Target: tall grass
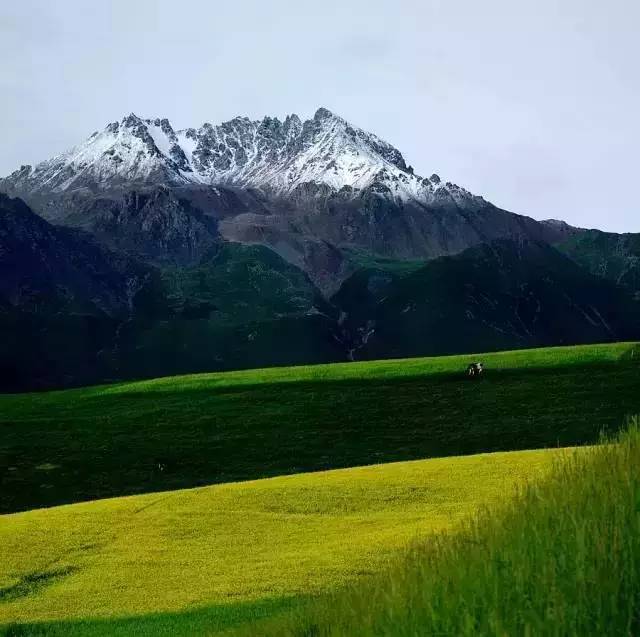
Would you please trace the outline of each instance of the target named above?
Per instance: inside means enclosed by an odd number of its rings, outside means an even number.
[[[482,512],[453,535],[445,535],[415,549],[402,566],[364,587],[340,592],[306,607],[294,614],[272,619],[253,634],[306,637],[397,635],[404,636],[445,635],[465,636],[492,635],[501,636],[640,635],[640,421],[636,417],[623,434],[579,453],[568,452],[545,482],[528,484],[504,510]]]

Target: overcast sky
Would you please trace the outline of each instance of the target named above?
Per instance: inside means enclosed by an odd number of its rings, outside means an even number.
[[[419,174],[437,173],[506,209],[540,218],[562,218],[576,225],[622,231],[640,231],[640,196],[638,185],[640,134],[640,2],[636,0],[312,0],[155,0],[1,0],[0,13],[0,176],[54,155],[130,112],[146,117],[167,116],[176,128],[219,122],[239,115],[310,116],[322,105],[397,146]]]

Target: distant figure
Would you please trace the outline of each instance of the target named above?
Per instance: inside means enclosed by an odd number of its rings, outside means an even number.
[[[483,371],[483,362],[475,362],[468,365],[467,370],[467,376],[470,378],[479,378]]]

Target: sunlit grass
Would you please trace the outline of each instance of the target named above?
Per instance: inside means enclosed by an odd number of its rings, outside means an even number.
[[[610,444],[604,444],[561,459],[548,479],[531,483],[501,510],[490,508],[471,518],[460,533],[432,537],[383,577],[327,597],[290,614],[233,633],[283,637],[394,636],[440,635],[455,636],[626,636],[640,633],[640,422],[635,420],[630,429]]]
[[[551,469],[552,459],[569,452],[559,450],[504,453],[398,463],[293,476],[157,494],[120,498],[0,516],[0,625],[62,620],[79,629],[77,621],[202,610],[200,629],[204,629],[216,619],[205,607],[229,605],[250,602],[258,604],[328,592],[383,569],[404,549],[419,538],[448,531],[482,506],[504,504],[526,480],[539,479]],[[142,616],[136,630],[144,630],[148,620]],[[108,622],[92,629],[111,631]],[[247,617],[254,611],[248,606]]]
[[[510,370],[579,365],[594,363],[614,362],[626,357],[636,357],[640,362],[640,353],[637,349],[637,343],[621,343],[569,346],[458,355],[341,363],[288,367],[280,367],[178,376],[99,387],[79,391],[99,392],[109,394],[138,391],[188,390],[200,387],[231,387],[261,383],[303,382],[309,381],[409,377],[456,373],[463,372],[469,362],[482,360],[489,370]]]
[[[151,493],[0,516],[0,635],[210,635],[226,629],[233,634],[321,637],[332,635],[625,635],[638,633],[638,537],[640,438],[635,428],[618,444],[572,452],[559,450],[504,453],[403,462],[308,474],[301,471],[431,456],[592,443],[603,428],[615,429],[640,408],[637,343],[625,343],[406,360],[273,369],[178,377],[42,394],[0,396],[0,506],[6,511],[143,491]],[[464,379],[466,363],[480,359],[486,364],[487,374],[479,383]],[[239,483],[234,480],[287,473],[295,475]],[[229,483],[183,491],[179,487],[216,482]]]

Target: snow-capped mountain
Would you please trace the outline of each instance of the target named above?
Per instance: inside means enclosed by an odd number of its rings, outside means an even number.
[[[310,120],[238,117],[221,125],[175,130],[167,119],[142,119],[133,114],[109,125],[76,147],[34,167],[24,166],[0,182],[0,329],[13,335],[0,361],[0,388],[46,387],[131,377],[375,357],[421,355],[638,337],[638,309],[630,294],[638,290],[634,277],[625,277],[625,289],[616,287],[620,272],[629,273],[636,252],[630,239],[621,260],[618,239],[609,237],[601,259],[601,239],[558,221],[541,222],[502,209],[436,176],[418,177],[395,147],[322,108]],[[582,269],[548,245],[570,240],[569,250]],[[617,281],[603,283],[583,268],[601,274],[604,262]]]
[[[24,166],[5,180],[15,187],[36,192],[66,192],[82,189],[101,191],[138,183],[151,184],[226,186],[257,189],[276,194],[290,193],[305,183],[322,184],[337,192],[343,188],[355,191],[372,188],[382,195],[427,203],[437,198],[471,198],[470,193],[452,184],[443,184],[436,174],[427,179],[415,175],[398,150],[376,136],[353,126],[325,108],[319,108],[312,119],[303,121],[294,113],[283,121],[269,117],[255,121],[241,116],[216,126],[207,123],[200,127],[175,131],[167,119],[142,119],[132,114],[92,135],[83,143],[34,167]]]
[[[112,249],[123,250],[156,263],[194,264],[219,240],[267,246],[289,262],[305,271],[323,292],[332,293],[355,268],[351,250],[397,259],[423,259],[460,252],[468,247],[498,238],[556,239],[561,233],[557,227],[505,211],[434,174],[428,178],[417,176],[396,148],[374,135],[356,127],[322,107],[306,122],[295,115],[254,121],[242,116],[221,124],[175,130],[167,119],[144,119],[132,114],[108,125],[76,147],[34,167],[24,166],[0,182],[0,191],[23,199],[40,215],[52,223],[86,229]]]

